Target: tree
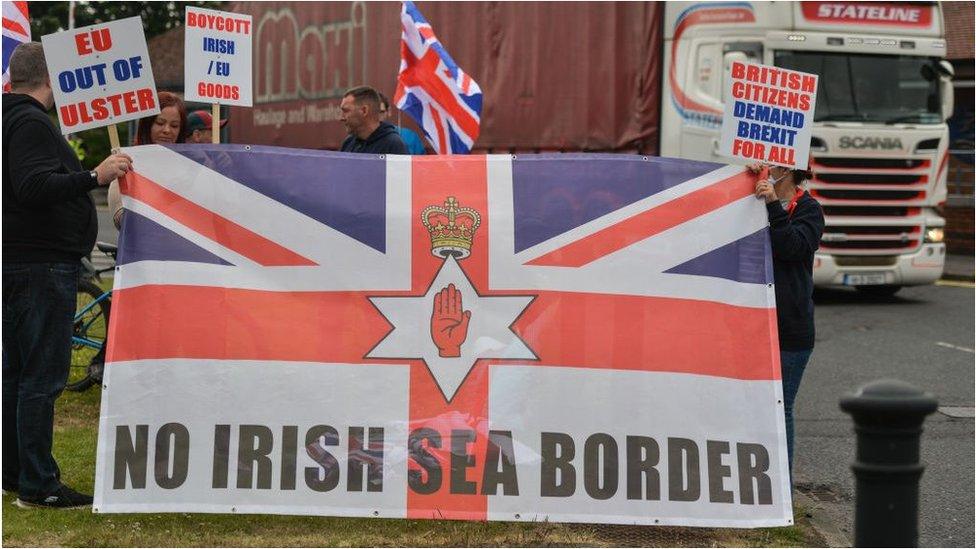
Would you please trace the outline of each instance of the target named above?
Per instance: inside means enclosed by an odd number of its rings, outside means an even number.
[[[136,16],[141,16],[147,40],[183,24],[185,5],[215,9],[219,9],[224,2],[212,1],[170,2],[77,2],[75,9],[75,26],[79,27]],[[67,29],[69,2],[28,2],[32,36],[37,41],[41,36]]]

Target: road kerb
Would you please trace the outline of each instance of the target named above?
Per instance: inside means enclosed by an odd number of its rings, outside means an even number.
[[[845,533],[839,524],[831,520],[829,514],[825,509],[824,504],[818,502],[799,491],[794,491],[793,495],[796,502],[801,507],[809,511],[810,515],[807,519],[810,526],[825,539],[829,547],[852,547],[852,541],[849,533]]]

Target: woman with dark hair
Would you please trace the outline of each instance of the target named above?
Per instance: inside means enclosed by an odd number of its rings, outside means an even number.
[[[163,91],[159,91],[158,97],[160,112],[155,115],[142,118],[138,121],[134,145],[181,143],[185,143],[187,123],[187,109],[182,99],[174,93]],[[121,196],[117,180],[109,185],[108,196],[108,203],[110,210],[114,212],[113,221],[117,228],[121,226],[122,211]]]
[[[173,143],[185,143],[187,120],[187,110],[185,104],[181,98],[170,92],[162,91],[158,93],[160,113],[156,115],[142,118],[138,121],[135,145]]]
[[[814,253],[818,248],[825,224],[821,206],[800,184],[813,177],[811,171],[753,164],[749,169],[759,174],[755,194],[766,202],[772,251],[784,406],[789,462],[792,479],[794,435],[793,407],[803,373],[813,351],[815,337],[813,291],[813,273]]]

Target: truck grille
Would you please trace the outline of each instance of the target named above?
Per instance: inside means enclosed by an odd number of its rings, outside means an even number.
[[[823,208],[825,216],[829,217],[834,216],[852,216],[875,217],[905,217],[920,214],[920,208],[916,208],[895,206],[829,206],[825,205]]]
[[[822,203],[827,224],[820,247],[821,251],[834,255],[839,266],[855,266],[850,261],[862,261],[856,265],[879,266],[890,264],[897,255],[912,252],[921,246],[924,232],[921,217],[921,209],[927,197],[932,160],[924,158],[872,158],[818,157],[810,161],[815,178],[809,183],[810,193]],[[863,222],[852,217],[866,218]]]
[[[856,253],[881,254],[902,253],[915,249],[921,244],[922,234],[922,227],[918,225],[869,226],[861,225],[828,225],[825,229],[820,248],[824,251],[830,253]]]
[[[862,267],[881,267],[892,266],[897,263],[897,256],[891,255],[880,255],[876,256],[837,256],[833,259],[837,265],[843,267],[851,266]]]
[[[909,200],[917,197],[924,198],[925,192],[905,191],[877,190],[847,190],[821,189],[815,192],[815,196],[820,198],[851,201],[856,200],[891,201]]]
[[[924,183],[927,179],[925,175],[897,175],[875,174],[832,174],[817,174],[816,179],[821,182],[832,184],[842,184],[846,183],[855,184],[876,184],[880,185],[889,184],[894,184],[898,185]]]
[[[816,158],[814,163],[822,167],[831,168],[857,168],[880,169],[895,169],[899,170],[917,168],[928,168],[930,160],[924,159],[898,159],[876,158],[828,158]]]
[[[853,252],[856,251],[860,253],[867,252],[891,253],[893,251],[909,251],[917,248],[917,243],[911,241],[907,244],[901,245],[896,245],[892,242],[870,241],[851,241],[847,242],[839,242],[827,244],[822,242],[821,249],[828,252],[841,251]]]
[[[815,175],[809,185],[811,194],[825,205],[854,205],[876,203],[880,206],[893,203],[909,205],[920,205],[925,202],[931,159],[893,158],[834,158],[815,158],[810,163]]]
[[[824,232],[829,232],[841,230],[847,234],[870,235],[899,235],[903,233],[908,234],[913,232],[919,230],[919,227],[907,225],[901,225],[899,226],[842,226],[828,227]]]

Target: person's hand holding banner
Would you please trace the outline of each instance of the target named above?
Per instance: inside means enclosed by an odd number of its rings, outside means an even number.
[[[129,155],[122,153],[116,153],[105,158],[95,169],[99,186],[105,186],[109,184],[114,180],[122,177],[131,169],[133,161]]]
[[[767,204],[778,200],[775,190],[774,185],[776,181],[770,181],[770,166],[762,163],[756,163],[746,166],[752,173],[757,175],[755,194],[757,198],[763,199]]]

